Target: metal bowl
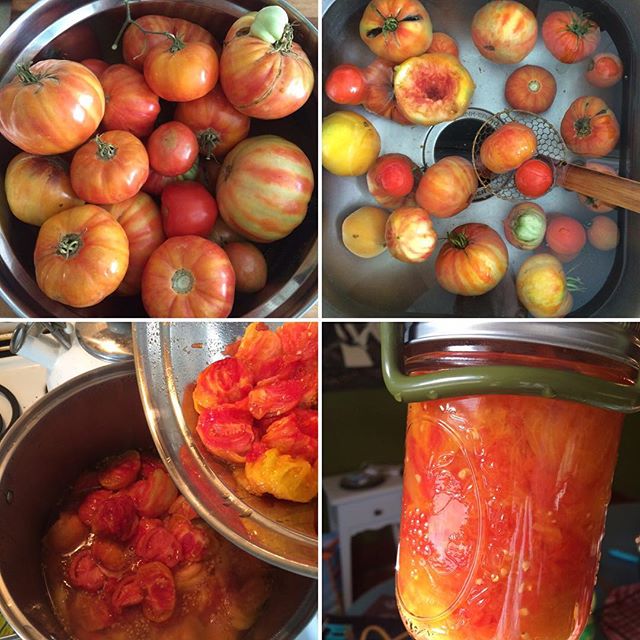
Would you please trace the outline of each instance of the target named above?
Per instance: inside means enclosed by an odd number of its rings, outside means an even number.
[[[309,576],[317,576],[317,500],[305,505],[249,494],[238,485],[229,466],[219,461],[207,452],[195,433],[197,418],[191,397],[197,375],[212,362],[223,357],[223,348],[244,334],[247,323],[213,322],[147,323],[134,323],[133,341],[138,381],[144,407],[155,444],[178,488],[208,524],[236,545],[266,561],[288,570]]]
[[[0,443],[0,519],[4,523],[0,530],[0,610],[20,637],[35,640],[67,639],[67,635],[52,611],[42,572],[41,543],[61,497],[82,472],[107,456],[117,454],[128,448],[149,449],[153,446],[138,393],[134,369],[129,363],[103,367],[78,377],[47,394],[19,419]],[[274,580],[277,586],[254,628],[248,632],[245,640],[289,640],[296,637],[309,621],[316,610],[316,581],[281,570]]]
[[[112,52],[110,48],[125,16],[123,0],[41,0],[9,27],[0,37],[0,85],[6,84],[14,75],[15,64],[21,61],[52,57],[52,41],[65,33],[64,55],[71,58],[91,57],[86,28],[92,29],[105,59],[111,62],[121,62],[121,51]],[[145,313],[139,296],[131,297],[111,296],[97,305],[83,309],[67,307],[46,297],[37,286],[34,275],[33,254],[38,228],[21,222],[12,215],[7,205],[4,189],[0,189],[0,296],[18,316],[42,317],[145,317]],[[317,197],[314,193],[306,219],[296,230],[283,240],[263,246],[270,273],[267,287],[255,294],[237,294],[232,315],[250,317],[290,317],[304,314],[317,300]],[[133,17],[147,14],[161,14],[188,19],[208,29],[221,43],[228,28],[239,16],[271,4],[282,5],[296,24],[296,38],[316,68],[317,54],[317,30],[302,14],[282,0],[188,0],[139,0],[132,5]],[[274,121],[253,121],[250,135],[274,133],[292,141],[302,148],[311,161],[317,176],[317,92],[314,92],[307,104],[288,118]],[[2,137],[0,143],[0,184],[4,184],[4,172],[9,161],[20,151]]]

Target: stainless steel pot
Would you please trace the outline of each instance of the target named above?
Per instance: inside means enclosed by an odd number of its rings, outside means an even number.
[[[151,449],[153,445],[142,408],[133,367],[127,363],[107,366],[76,378],[45,396],[19,419],[0,443],[0,598],[0,609],[10,624],[22,638],[33,640],[61,640],[68,637],[52,612],[43,577],[41,562],[41,540],[51,522],[61,496],[80,473],[106,456],[115,454],[128,448]],[[296,637],[312,617],[316,609],[316,581],[280,569],[275,581],[276,587],[258,623],[247,633],[246,640],[290,640]]]
[[[106,60],[121,63],[121,52],[109,50],[125,16],[123,0],[41,0],[9,27],[0,37],[0,85],[4,85],[15,75],[15,63],[53,55],[46,49],[54,39],[79,24],[91,26],[99,41]],[[110,296],[98,305],[84,309],[73,309],[47,298],[36,285],[32,255],[38,228],[18,221],[11,213],[7,205],[4,189],[0,189],[0,295],[17,315],[35,317],[144,317],[145,313],[139,297]],[[269,282],[263,290],[255,294],[237,294],[233,312],[233,316],[260,317],[291,317],[304,314],[317,300],[317,198],[315,193],[305,220],[289,237],[264,247],[269,269]],[[296,41],[300,43],[315,67],[317,58],[317,29],[300,13],[282,0],[188,0],[139,0],[131,5],[134,16],[146,14],[161,14],[190,20],[210,30],[220,43],[233,21],[248,11],[258,10],[269,4],[278,4],[285,8],[296,25]],[[250,136],[269,132],[285,137],[302,148],[311,161],[317,177],[317,92],[313,93],[307,104],[290,117],[275,121],[253,121]],[[0,137],[0,184],[4,185],[4,172],[9,161],[19,150]],[[88,57],[78,52],[78,57]]]

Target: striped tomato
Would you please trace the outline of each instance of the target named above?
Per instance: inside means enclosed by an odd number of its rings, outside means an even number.
[[[562,62],[570,64],[578,62],[592,55],[599,45],[601,35],[599,26],[586,15],[569,9],[569,11],[556,11],[551,13],[546,17],[542,26],[542,35],[545,46],[552,54],[556,58]]]
[[[314,176],[310,162],[302,150],[294,144],[278,136],[266,135],[247,139],[236,146],[226,157],[218,178],[216,194],[221,216],[230,227],[247,238],[259,242],[270,242],[281,239],[291,233],[304,219],[314,186]]]
[[[447,234],[447,240],[438,254],[435,265],[437,282],[446,290],[457,295],[475,296],[484,294],[494,288],[506,274],[508,266],[508,252],[505,244],[498,233],[483,223],[469,223],[458,227]]]
[[[288,116],[306,103],[313,89],[315,80],[312,65],[300,45],[293,41],[293,27],[287,24],[282,37],[272,44],[249,34],[249,30],[257,14],[249,14],[236,21],[225,38],[225,44],[220,61],[220,81],[225,94],[236,109],[248,116],[263,119],[278,119]]]
[[[455,156],[449,156],[440,160],[426,170],[420,181],[416,194],[416,200],[419,206],[436,218],[447,218],[455,215],[468,207],[476,192],[478,185],[476,173],[471,163],[463,157]]]
[[[600,157],[609,155],[617,145],[620,134],[619,124],[614,113],[601,98],[593,96],[582,96],[573,102],[565,114],[561,123],[561,135],[568,148],[576,154]]]
[[[25,152],[41,155],[50,155],[67,152],[85,142],[96,130],[104,114],[105,108],[104,92],[98,79],[88,68],[79,63],[66,60],[44,60],[31,65],[17,65],[17,74],[10,82],[0,89],[0,133]]]
[[[156,203],[147,193],[139,192],[138,194],[122,202],[103,206],[122,226],[128,238],[130,255],[128,268],[124,278],[116,292],[122,295],[134,295],[140,291],[143,270],[150,256],[165,240],[160,212]]]

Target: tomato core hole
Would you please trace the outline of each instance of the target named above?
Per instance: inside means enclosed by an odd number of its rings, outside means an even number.
[[[66,234],[60,241],[57,248],[56,253],[66,259],[72,258],[81,249],[82,245],[81,235],[77,234]]]
[[[173,274],[171,282],[172,289],[179,294],[187,294],[192,290],[195,283],[195,279],[191,271],[184,269],[179,269]]]

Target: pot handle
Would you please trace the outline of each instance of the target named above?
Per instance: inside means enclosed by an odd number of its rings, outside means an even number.
[[[417,402],[473,395],[501,394],[524,395],[570,400],[609,410],[625,413],[634,413],[640,411],[640,380],[633,385],[625,385],[588,376],[578,373],[552,369],[521,366],[472,366],[449,369],[411,376],[404,373],[402,358],[403,348],[402,331],[403,323],[381,323],[382,370],[385,386],[398,402]]]

